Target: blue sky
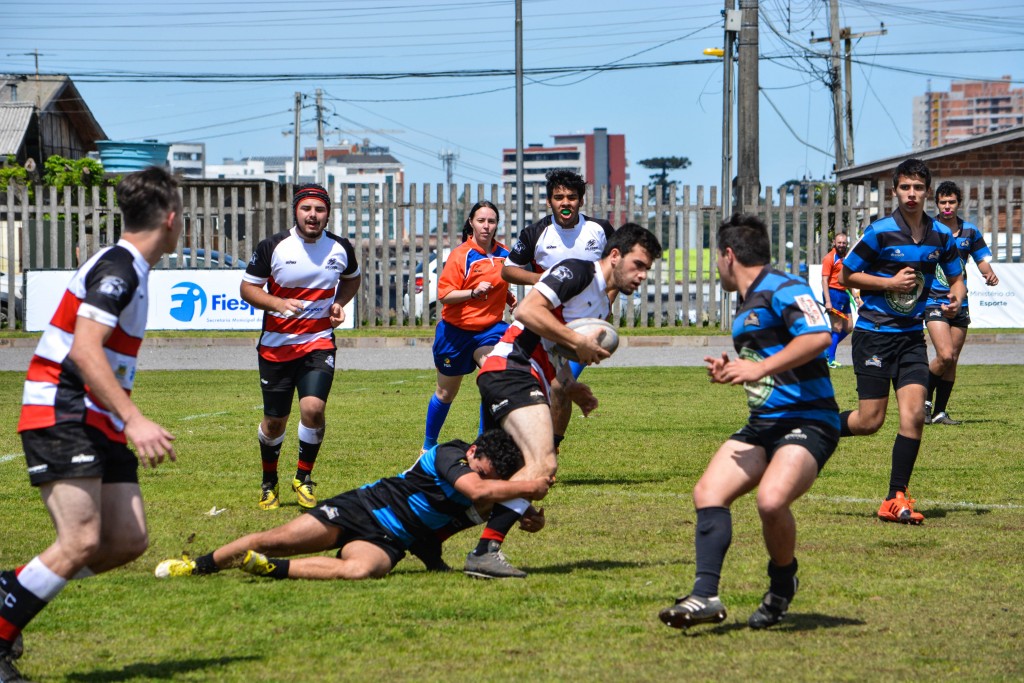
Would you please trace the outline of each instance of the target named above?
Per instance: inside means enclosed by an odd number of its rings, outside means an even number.
[[[329,144],[366,137],[387,147],[406,164],[407,182],[436,183],[445,179],[438,152],[453,148],[459,155],[454,179],[459,183],[498,183],[502,148],[515,146],[515,95],[512,75],[478,75],[479,70],[514,68],[514,1],[484,1],[182,0],[174,2],[4,0],[0,28],[0,72],[33,72],[36,50],[42,73],[69,73],[111,139],[205,142],[210,163],[229,157],[291,154],[294,92],[304,93],[302,146],[315,146],[313,92],[324,90]],[[722,4],[687,0],[523,0],[526,69],[644,65],[615,71],[572,70],[528,75],[525,93],[525,142],[550,144],[552,135],[603,128],[625,135],[632,183],[644,183],[649,173],[636,162],[652,156],[687,156],[693,166],[671,176],[680,183],[718,185],[721,171],[722,63],[658,64],[704,61],[703,48],[722,46]],[[984,5],[964,0],[895,1],[841,0],[840,23],[856,32],[876,31],[883,21],[888,34],[855,42],[853,80],[856,162],[911,152],[913,97],[929,89],[948,90],[951,79],[1014,77],[1014,87],[1024,87],[1024,2],[996,0]],[[822,79],[827,63],[806,50],[825,52],[828,45],[809,41],[827,34],[827,1],[763,0],[760,4],[761,184],[776,186],[793,177],[829,178],[832,167],[831,97]]]

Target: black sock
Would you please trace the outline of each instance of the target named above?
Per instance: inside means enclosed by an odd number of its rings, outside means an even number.
[[[796,558],[794,557],[793,561],[789,566],[780,567],[769,561],[767,570],[770,581],[769,591],[778,596],[790,600],[795,596],[795,583],[793,579],[797,573],[798,565]]]
[[[554,442],[554,446],[557,450],[559,448],[561,443],[564,441],[565,437],[564,435],[555,434],[553,438]]]
[[[500,544],[504,541],[505,537],[522,515],[514,510],[501,504],[494,504],[486,528],[482,533],[478,545],[474,551],[477,556],[487,553],[492,542]]]
[[[274,567],[267,575],[268,577],[276,579],[287,579],[290,562],[288,559],[272,558],[267,557],[267,561]]]
[[[5,646],[9,649],[16,637],[38,613],[42,611],[49,603],[39,598],[23,586],[16,578],[8,575],[7,591],[7,597],[0,605],[0,631],[6,635],[0,638],[0,647]],[[10,634],[9,639],[6,634]]]
[[[319,452],[321,448],[321,443],[312,443],[299,440],[298,463],[295,478],[303,482],[307,476],[310,476]]]
[[[275,445],[269,445],[259,442],[262,467],[262,482],[265,487],[271,488],[277,485],[278,481],[277,466],[281,451],[282,443],[278,443]]]
[[[902,435],[897,434],[892,451],[892,460],[889,490],[886,500],[894,498],[897,492],[906,492],[913,469],[920,449],[921,441],[916,439],[911,439]]]
[[[852,412],[853,411],[844,411],[840,413],[841,429],[840,437],[845,437],[854,436],[854,435],[849,426],[849,418]]]
[[[933,415],[946,411],[949,399],[954,385],[954,381],[938,380],[936,387],[936,394],[933,409]]]
[[[941,376],[933,373],[929,370],[929,378],[927,390],[927,402],[933,402],[933,398],[936,388],[941,380]]]
[[[695,540],[696,558],[696,576],[692,594],[699,597],[710,597],[718,595],[721,570],[726,554],[731,543],[732,531],[730,509],[725,507],[708,507],[697,510],[697,520]]]
[[[220,568],[215,565],[213,558],[213,553],[209,553],[195,558],[196,568],[195,566],[194,574],[200,575],[216,573],[220,571]]]

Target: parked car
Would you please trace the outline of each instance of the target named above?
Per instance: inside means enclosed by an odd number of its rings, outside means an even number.
[[[8,274],[0,271],[0,328],[7,328],[9,319],[8,313],[9,299],[9,293]],[[13,300],[15,319],[24,323],[25,313],[24,304],[25,306],[23,286],[20,277],[16,275],[15,284],[15,292]]]
[[[437,292],[438,278],[443,265],[437,257],[436,253],[431,253],[426,268],[426,274],[424,274],[424,266],[422,262],[418,264],[414,272],[413,279],[414,302],[417,315],[422,315],[423,311],[422,294],[424,287],[428,286],[426,307],[432,320],[436,319],[439,313],[437,299]],[[406,291],[403,298],[403,312],[409,316],[411,309],[409,295]]]
[[[228,268],[237,268],[242,269],[246,268],[246,263],[238,260],[227,254],[223,254],[213,249],[208,253],[201,248],[193,250],[187,247],[182,249],[181,262],[179,267],[177,253],[171,253],[166,256],[168,268],[173,269],[181,268],[185,269]],[[160,260],[156,267],[161,269],[164,260]]]

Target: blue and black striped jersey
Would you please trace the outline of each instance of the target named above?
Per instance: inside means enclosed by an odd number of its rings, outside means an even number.
[[[976,264],[985,261],[991,261],[992,253],[979,229],[973,224],[958,217],[959,228],[958,233],[954,236],[963,273],[964,280],[966,285],[966,270],[965,266],[968,258],[973,258]],[[935,279],[929,292],[927,306],[937,306],[947,303],[950,287],[943,268],[937,270]],[[967,309],[969,302],[965,299],[960,308]]]
[[[830,327],[816,301],[812,291],[804,280],[765,266],[744,296],[737,310],[732,330],[735,348],[740,358],[759,362],[780,351],[795,338],[805,334],[830,332]],[[838,429],[840,425],[837,405],[829,375],[826,357],[823,353],[807,363],[744,385],[752,419],[801,419],[824,423]]]
[[[471,473],[466,454],[470,444],[456,440],[436,446],[419,457],[414,465],[403,473],[367,484],[357,490],[362,503],[382,527],[408,547],[418,539],[434,539],[436,531],[455,518],[462,516],[473,507],[471,500],[456,490],[453,484],[461,477]]]
[[[960,259],[952,233],[946,226],[926,215],[921,217],[926,229],[921,243],[915,243],[908,225],[898,209],[890,216],[876,221],[867,227],[863,236],[851,250],[844,261],[844,267],[853,272],[862,272],[873,276],[892,277],[908,266],[915,270],[917,282],[914,290],[908,293],[861,289],[862,304],[858,310],[857,329],[887,333],[901,333],[922,329],[927,297],[940,264],[948,277],[962,275]]]

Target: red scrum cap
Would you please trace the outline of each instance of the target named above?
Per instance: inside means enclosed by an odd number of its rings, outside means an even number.
[[[331,201],[330,196],[326,189],[320,185],[315,183],[309,183],[298,187],[295,192],[293,198],[293,212],[302,200],[308,198],[317,199],[325,204],[329,213],[331,208]]]

